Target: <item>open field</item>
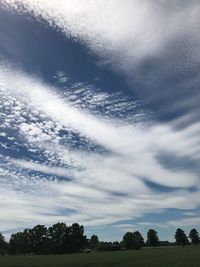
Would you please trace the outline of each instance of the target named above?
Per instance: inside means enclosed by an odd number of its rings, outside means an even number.
[[[117,267],[180,267],[200,267],[200,247],[196,247],[190,246],[192,247],[179,248],[179,247],[148,249],[143,249],[140,251],[130,251],[108,252],[104,252],[85,254],[60,255],[40,256],[24,257],[26,256],[14,256],[0,257],[0,266],[3,267],[106,267],[110,266]]]

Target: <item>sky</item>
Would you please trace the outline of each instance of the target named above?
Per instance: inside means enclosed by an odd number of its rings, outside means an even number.
[[[187,232],[194,227],[200,230],[200,124],[199,111],[200,91],[199,87],[200,75],[200,2],[191,0],[158,1],[146,0],[0,0],[0,204],[0,231],[8,238],[11,233],[40,224],[50,225],[61,221],[69,225],[75,222],[83,224],[87,235],[97,234],[100,240],[121,240],[124,233],[139,230],[145,238],[148,228],[156,229],[161,240],[172,240],[176,228],[181,227]]]

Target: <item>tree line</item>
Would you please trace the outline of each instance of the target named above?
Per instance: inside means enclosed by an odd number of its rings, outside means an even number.
[[[99,241],[98,235],[92,235],[90,239],[87,239],[86,235],[84,235],[84,226],[75,223],[68,227],[65,223],[58,223],[47,228],[45,225],[37,225],[31,229],[26,229],[23,231],[12,234],[8,243],[6,242],[4,237],[0,232],[0,254],[3,255],[8,254],[12,255],[25,254],[59,254],[81,252],[89,252],[90,250],[105,251],[111,251],[125,249],[140,249],[144,246],[157,247],[155,246],[179,245],[183,247],[188,244],[192,244],[196,245],[200,244],[199,232],[195,229],[191,230],[188,237],[182,229],[178,228],[175,233],[175,243],[171,243],[168,241],[160,241],[157,232],[153,229],[148,229],[146,243],[142,235],[139,231],[125,233],[121,242],[116,241],[114,242],[107,242]]]
[[[9,242],[5,242],[5,238],[1,234],[0,239],[0,248],[1,254],[5,253],[13,255],[16,254],[53,254],[70,253],[79,252],[87,246],[87,239],[84,233],[84,226],[75,223],[68,227],[65,223],[58,223],[48,228],[43,225],[38,225],[30,229],[25,229],[24,231],[15,233],[11,235]]]

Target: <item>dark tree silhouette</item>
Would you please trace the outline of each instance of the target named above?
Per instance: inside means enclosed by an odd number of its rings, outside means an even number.
[[[180,228],[178,228],[175,233],[175,237],[174,235],[177,245],[181,245],[183,247],[187,244],[189,243],[188,239],[184,231]]]
[[[85,235],[84,234],[84,228],[82,224],[81,227],[78,223],[74,223],[70,228],[70,237],[71,241],[70,252],[76,252],[82,250],[87,244],[87,239]]]
[[[135,232],[127,232],[123,237],[123,244],[126,249],[141,249],[141,248],[144,244],[144,240],[141,234],[137,231]]]
[[[9,243],[9,253],[12,254],[26,254],[31,252],[32,250],[32,243],[31,239],[30,230],[27,229],[22,232],[18,232],[14,234],[12,234]]]
[[[154,247],[159,245],[159,240],[158,235],[156,231],[152,229],[149,229],[147,233],[147,239],[146,243],[148,246],[152,246]]]
[[[190,232],[189,234],[189,238],[191,239],[192,244],[196,245],[200,243],[199,235],[197,230],[193,228]]]
[[[47,228],[43,225],[38,225],[31,229],[30,232],[31,238],[31,242],[32,252],[36,254],[46,254],[48,250],[47,248],[48,240],[48,232]]]
[[[92,249],[96,249],[99,242],[98,236],[96,235],[92,235],[90,239],[90,243],[89,241],[90,245],[91,250]]]
[[[1,232],[0,234],[0,255],[5,255],[7,246],[7,244],[3,235],[2,234]]]
[[[68,246],[69,248],[69,227],[67,227],[65,223],[56,223],[58,224],[54,224],[51,228],[50,226],[48,230],[49,231],[50,245],[50,249],[51,253],[56,253],[54,254],[60,253],[64,253],[68,251],[69,250]]]
[[[43,225],[38,225],[31,229],[27,229],[22,232],[19,232],[11,235],[9,246],[9,254],[25,254],[29,253],[40,254],[52,254],[67,253],[78,252],[85,248],[87,241],[86,236],[84,236],[84,227],[76,223],[68,227],[65,223],[57,223],[48,229]]]

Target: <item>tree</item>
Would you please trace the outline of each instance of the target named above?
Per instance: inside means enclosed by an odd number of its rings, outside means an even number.
[[[159,245],[159,240],[158,235],[156,231],[152,229],[149,229],[148,233],[147,231],[147,242],[146,242],[148,246],[152,246],[154,247]]]
[[[132,249],[133,247],[133,243],[134,243],[133,239],[133,235],[132,232],[127,232],[123,237],[123,243],[125,248],[128,249]]]
[[[125,248],[128,249],[140,249],[144,244],[144,240],[141,234],[137,231],[135,232],[127,232],[123,237],[123,243]]]
[[[142,236],[139,231],[135,231],[137,232],[133,232],[134,247],[134,249],[141,249],[142,246],[144,246],[144,240]]]
[[[92,235],[90,239],[90,248],[92,249],[96,249],[99,242],[98,236],[96,235]]]
[[[50,243],[50,252],[53,253],[64,253],[69,251],[70,242],[69,231],[70,233],[69,227],[67,227],[65,223],[58,223],[56,224],[55,224],[51,227],[48,228]]]
[[[29,231],[31,238],[31,242],[32,252],[34,252],[36,254],[46,254],[48,251],[47,247],[48,239],[48,233],[47,228],[43,225],[36,225],[33,229],[29,230]]]
[[[28,254],[28,253],[32,253],[33,251],[32,236],[31,230],[30,229],[26,229],[21,233],[21,237],[22,247],[23,247],[21,253]]]
[[[27,229],[22,232],[18,232],[14,234],[12,234],[9,243],[9,253],[12,254],[25,254],[30,253],[32,248],[31,245],[31,238],[28,233],[29,233],[29,229],[28,231]]]
[[[175,233],[175,237],[174,235],[177,245],[181,245],[183,247],[187,244],[189,243],[188,239],[184,231],[180,228],[178,228]]]
[[[199,244],[200,241],[199,236],[199,235],[196,229],[192,229],[189,234],[189,238],[191,239],[192,244],[196,245]]]
[[[84,229],[83,225],[79,225],[78,223],[74,223],[70,228],[70,252],[78,252],[85,248],[85,247],[87,243],[87,239],[85,235],[84,234]]]
[[[25,254],[29,253],[42,254],[50,254],[50,253],[54,254],[67,253],[78,252],[84,249],[88,245],[88,241],[84,233],[84,226],[75,223],[67,227],[65,223],[57,223],[47,229],[44,225],[37,225],[31,229],[26,229],[22,232],[19,232],[11,235],[9,246],[9,254]]]
[[[6,251],[7,244],[3,235],[2,234],[1,232],[0,234],[0,255],[5,255]]]

